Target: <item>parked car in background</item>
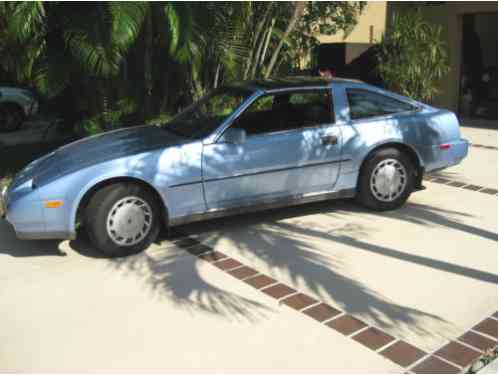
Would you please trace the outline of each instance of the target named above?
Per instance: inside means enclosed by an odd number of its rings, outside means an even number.
[[[354,198],[372,210],[392,210],[404,204],[412,192],[421,188],[423,174],[458,164],[468,153],[468,141],[461,139],[458,118],[450,111],[435,108],[358,81],[309,77],[247,82],[219,89],[191,106],[167,123],[119,130],[77,141],[31,163],[15,177],[11,185],[1,195],[7,218],[21,239],[75,239],[78,222],[86,229],[94,246],[108,256],[122,256],[144,250],[157,236],[161,226],[170,226],[232,214],[335,198]]]
[[[20,128],[25,119],[37,113],[38,109],[38,102],[34,94],[30,91],[25,89],[9,87],[0,87],[0,132],[9,132],[17,130]]]

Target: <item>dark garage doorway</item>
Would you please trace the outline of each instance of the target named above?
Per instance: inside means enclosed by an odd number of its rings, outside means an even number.
[[[492,120],[498,120],[498,13],[464,14],[462,21],[462,48],[459,105],[460,116]]]

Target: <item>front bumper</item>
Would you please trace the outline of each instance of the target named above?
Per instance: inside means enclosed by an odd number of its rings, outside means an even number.
[[[9,202],[9,198],[8,187],[4,187],[0,192],[0,213],[2,218],[6,220],[14,230],[18,239],[25,240],[50,240],[54,239],[66,240],[64,239],[73,240],[76,238],[76,234],[55,228],[47,230],[45,220],[46,213],[43,212],[41,200],[22,200]]]

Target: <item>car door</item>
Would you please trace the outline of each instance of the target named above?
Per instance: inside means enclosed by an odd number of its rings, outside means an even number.
[[[226,142],[223,136],[213,143],[204,145],[203,154],[203,183],[207,207],[211,210],[237,207],[250,204],[269,203],[285,198],[311,193],[326,192],[332,191],[338,177],[341,153],[341,135],[339,129],[333,125],[332,100],[329,88],[264,94],[255,100],[229,127],[244,129],[247,135],[245,141],[237,144]]]

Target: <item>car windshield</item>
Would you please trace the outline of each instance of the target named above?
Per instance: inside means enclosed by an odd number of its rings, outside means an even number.
[[[178,135],[198,139],[206,137],[219,127],[225,119],[231,115],[252,93],[250,90],[239,88],[220,88],[188,107],[163,126],[163,128]]]

